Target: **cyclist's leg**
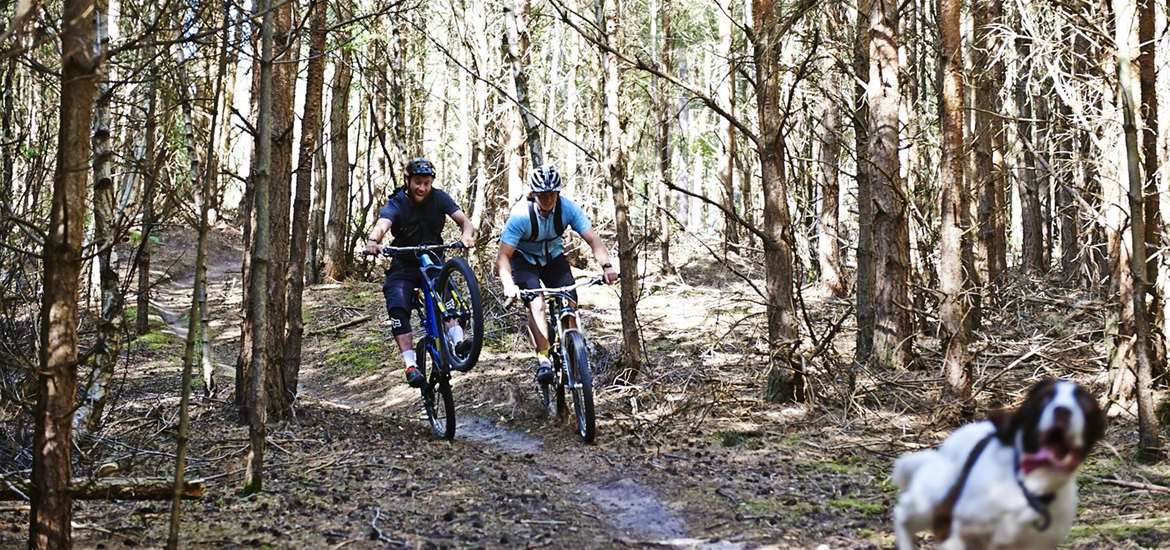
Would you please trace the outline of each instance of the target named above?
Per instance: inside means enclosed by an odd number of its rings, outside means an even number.
[[[386,271],[383,289],[391,325],[391,331],[402,355],[408,381],[413,385],[421,383],[423,378],[417,369],[417,360],[413,346],[413,333],[410,321],[412,300],[418,284],[419,274],[416,269],[406,268],[392,269]]]
[[[548,340],[547,327],[544,321],[544,316],[543,312],[544,302],[543,298],[537,298],[530,301],[526,310],[530,341],[538,355],[546,355],[549,345]],[[516,254],[512,259],[512,273],[515,284],[522,289],[529,289],[540,288],[539,268],[523,259],[522,255]]]
[[[541,269],[541,279],[546,287],[558,287],[571,286],[575,281],[569,264],[566,257],[563,254],[550,260],[548,264]],[[575,290],[570,293],[571,297],[570,305],[576,307],[578,299],[577,293]],[[565,328],[577,328],[575,318],[570,317]]]

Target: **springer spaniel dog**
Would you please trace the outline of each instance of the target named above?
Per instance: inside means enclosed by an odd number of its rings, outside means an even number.
[[[952,550],[971,548],[996,550],[1056,548],[1068,534],[1076,514],[1078,498],[1075,471],[1103,435],[1106,420],[1095,398],[1075,382],[1050,379],[1033,385],[1021,406],[1014,411],[993,411],[988,420],[963,426],[950,435],[939,448],[902,455],[894,464],[893,479],[901,491],[892,515],[898,550],[916,549],[915,533],[932,529],[940,548]]]

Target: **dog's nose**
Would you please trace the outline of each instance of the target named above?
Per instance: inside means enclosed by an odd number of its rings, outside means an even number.
[[[1056,406],[1053,411],[1054,426],[1068,427],[1073,412],[1068,408],[1064,406]]]

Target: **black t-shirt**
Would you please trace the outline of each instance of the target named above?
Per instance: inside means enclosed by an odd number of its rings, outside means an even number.
[[[380,211],[379,217],[391,221],[392,246],[415,246],[442,243],[442,233],[448,216],[460,209],[450,196],[440,189],[434,189],[422,203],[416,204],[403,189],[399,189],[391,197],[388,202]],[[401,260],[409,264],[418,265],[412,258],[401,256],[395,259],[396,266]]]

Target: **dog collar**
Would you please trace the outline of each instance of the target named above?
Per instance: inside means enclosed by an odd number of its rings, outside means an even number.
[[[1026,486],[1020,472],[1020,452],[1018,447],[1013,445],[1013,461],[1014,477],[1028,504],[1041,518],[1035,522],[1034,526],[1040,531],[1044,531],[1051,525],[1051,515],[1048,509],[1049,505],[1054,501],[1056,494],[1037,495],[1029,490]]]

